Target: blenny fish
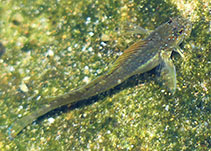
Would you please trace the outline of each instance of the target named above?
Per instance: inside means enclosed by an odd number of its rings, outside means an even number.
[[[26,126],[34,121],[39,117],[53,110],[62,106],[84,100],[113,88],[121,83],[130,77],[134,75],[146,72],[151,70],[159,65],[161,66],[160,71],[162,80],[164,85],[169,89],[171,93],[175,93],[176,87],[176,72],[175,67],[170,57],[172,52],[173,51],[177,51],[182,57],[183,55],[182,50],[178,47],[184,38],[189,36],[191,31],[192,25],[188,20],[183,18],[179,16],[179,17],[172,18],[167,22],[161,25],[151,32],[143,29],[135,31],[137,32],[149,34],[144,39],[139,41],[135,43],[125,50],[123,54],[117,59],[108,71],[104,75],[100,76],[89,83],[85,85],[80,88],[76,89],[65,94],[54,98],[49,104],[45,104],[36,110],[25,116],[20,119],[16,120],[8,129],[9,137],[13,138],[23,130]]]

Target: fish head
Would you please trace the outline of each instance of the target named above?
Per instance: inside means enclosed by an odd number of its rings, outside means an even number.
[[[192,26],[191,22],[188,20],[184,18],[180,17],[174,17],[176,18],[171,18],[169,21],[158,27],[155,31],[160,37],[162,45],[162,48],[172,48],[180,44],[184,39],[184,38],[189,37],[191,32]]]

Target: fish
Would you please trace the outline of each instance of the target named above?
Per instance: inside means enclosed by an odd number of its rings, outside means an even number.
[[[156,67],[160,65],[160,74],[164,84],[173,95],[176,90],[176,70],[174,65],[170,57],[172,52],[175,51],[179,53],[183,57],[183,53],[179,46],[184,39],[190,35],[192,27],[191,21],[180,16],[176,16],[178,17],[171,18],[165,23],[164,23],[159,26],[153,31],[146,30],[142,29],[140,30],[136,29],[136,32],[141,34],[145,33],[147,36],[143,39],[136,42],[126,49],[117,59],[106,73],[98,77],[89,83],[83,86],[57,97],[53,98],[50,103],[44,104],[38,109],[19,119],[12,123],[8,130],[9,137],[12,139],[16,137],[26,126],[30,124],[34,121],[39,117],[44,115],[50,111],[65,105],[72,104],[82,100],[85,100],[102,93],[118,85],[130,77],[134,75],[144,73],[151,70]]]

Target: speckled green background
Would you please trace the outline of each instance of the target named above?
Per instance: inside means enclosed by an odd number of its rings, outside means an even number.
[[[31,151],[46,150],[50,151],[85,150],[163,150],[186,150],[197,151],[202,150],[207,151],[211,146],[209,125],[210,127],[210,78],[211,64],[210,41],[209,4],[207,0],[186,0],[182,1],[176,0],[124,0],[120,1],[108,0],[73,0],[69,1],[55,0],[20,0],[16,1],[0,0],[0,41],[7,50],[0,58],[0,151]],[[156,81],[156,76],[151,72],[133,77],[118,87],[106,93],[92,99],[50,113],[26,128],[11,142],[8,137],[7,130],[11,123],[34,109],[39,108],[39,104],[47,97],[60,95],[82,85],[108,70],[108,65],[116,59],[122,51],[141,37],[127,35],[124,26],[127,20],[142,27],[152,30],[172,17],[180,14],[188,17],[193,23],[193,30],[190,37],[181,44],[181,48],[185,51],[185,61],[174,52],[172,58],[177,70],[177,93],[172,97]],[[49,119],[53,118],[52,123]]]

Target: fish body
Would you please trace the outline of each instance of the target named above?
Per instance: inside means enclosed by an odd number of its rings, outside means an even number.
[[[164,84],[169,88],[172,93],[174,93],[176,89],[176,73],[175,68],[170,58],[170,56],[173,50],[178,51],[182,56],[182,52],[178,49],[178,45],[182,42],[185,37],[189,36],[191,30],[191,26],[190,22],[185,19],[181,17],[176,17],[161,25],[149,34],[146,38],[135,43],[125,50],[123,54],[117,59],[109,70],[103,75],[97,78],[88,84],[82,87],[65,94],[52,99],[49,104],[46,104],[42,106],[28,115],[16,121],[10,126],[9,131],[8,129],[10,138],[14,138],[22,129],[35,120],[39,117],[45,114],[50,111],[62,106],[84,100],[99,94],[108,90],[118,85],[133,75],[143,73],[151,70],[157,66],[161,64],[161,75],[163,78]]]

